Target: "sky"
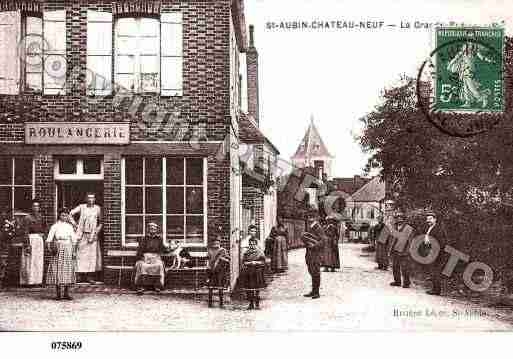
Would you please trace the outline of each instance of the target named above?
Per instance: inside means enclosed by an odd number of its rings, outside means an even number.
[[[513,1],[507,0],[327,0],[245,0],[246,23],[255,25],[255,44],[259,52],[260,128],[279,150],[282,158],[288,160],[295,152],[308,126],[311,115],[328,149],[335,157],[333,177],[350,177],[362,173],[369,155],[363,153],[354,136],[361,133],[362,127],[359,119],[372,110],[379,100],[381,91],[399,82],[401,74],[416,76],[418,69],[433,48],[432,36],[434,28],[415,28],[415,22],[429,23],[450,22],[483,25],[504,21],[507,35],[512,36],[513,22]],[[279,24],[294,21],[338,21],[355,22],[366,21],[383,22],[382,28],[366,29],[278,29]],[[269,27],[267,23],[275,23],[275,29]],[[406,28],[407,22],[412,27]]]

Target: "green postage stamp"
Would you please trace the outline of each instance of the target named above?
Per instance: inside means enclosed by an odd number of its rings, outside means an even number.
[[[487,27],[447,27],[435,29],[436,44],[435,99],[434,110],[442,112],[457,112],[461,111],[478,112],[504,112],[504,92],[503,79],[504,29]]]

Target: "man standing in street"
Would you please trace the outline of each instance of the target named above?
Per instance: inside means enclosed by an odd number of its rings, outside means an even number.
[[[388,269],[389,262],[388,255],[388,233],[384,223],[384,218],[382,214],[378,218],[378,223],[370,229],[370,238],[371,243],[374,243],[376,254],[376,261],[378,265],[376,269],[384,270]]]
[[[403,286],[403,288],[409,288],[411,283],[410,280],[409,246],[414,230],[411,226],[406,223],[406,218],[403,213],[395,216],[395,228],[389,229],[393,238],[390,248],[393,268],[393,273],[394,281],[389,285],[394,286]]]
[[[432,288],[427,293],[431,295],[441,295],[441,276],[443,268],[443,260],[441,255],[445,246],[447,237],[446,231],[443,227],[437,220],[436,214],[433,212],[427,212],[426,217],[427,227],[425,231],[424,246],[428,255],[432,247],[432,242],[436,240],[440,246],[440,250],[439,254],[433,263],[429,265],[429,270],[431,274]]]
[[[321,252],[324,245],[327,241],[327,237],[319,221],[319,215],[316,210],[311,209],[307,214],[307,227],[301,238],[306,248],[306,252],[305,259],[312,282],[312,291],[304,295],[306,297],[311,297],[312,299],[316,299],[320,298],[319,287],[320,289],[321,275],[320,269],[321,263]]]

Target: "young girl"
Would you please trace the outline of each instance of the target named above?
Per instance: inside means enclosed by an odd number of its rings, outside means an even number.
[[[249,247],[244,254],[242,260],[242,271],[240,279],[241,281],[241,288],[247,292],[247,297],[250,303],[248,309],[259,309],[260,302],[259,291],[266,286],[265,279],[265,255],[257,245],[258,242],[255,236],[249,239]]]

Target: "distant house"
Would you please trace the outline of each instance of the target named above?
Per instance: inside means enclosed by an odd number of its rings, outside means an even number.
[[[372,178],[368,178],[357,176],[351,178],[334,178],[331,182],[336,190],[343,193],[342,195],[347,194],[346,201],[345,215],[350,218],[356,223],[368,223],[372,225],[376,224],[379,214],[385,212],[385,183],[377,176]]]

